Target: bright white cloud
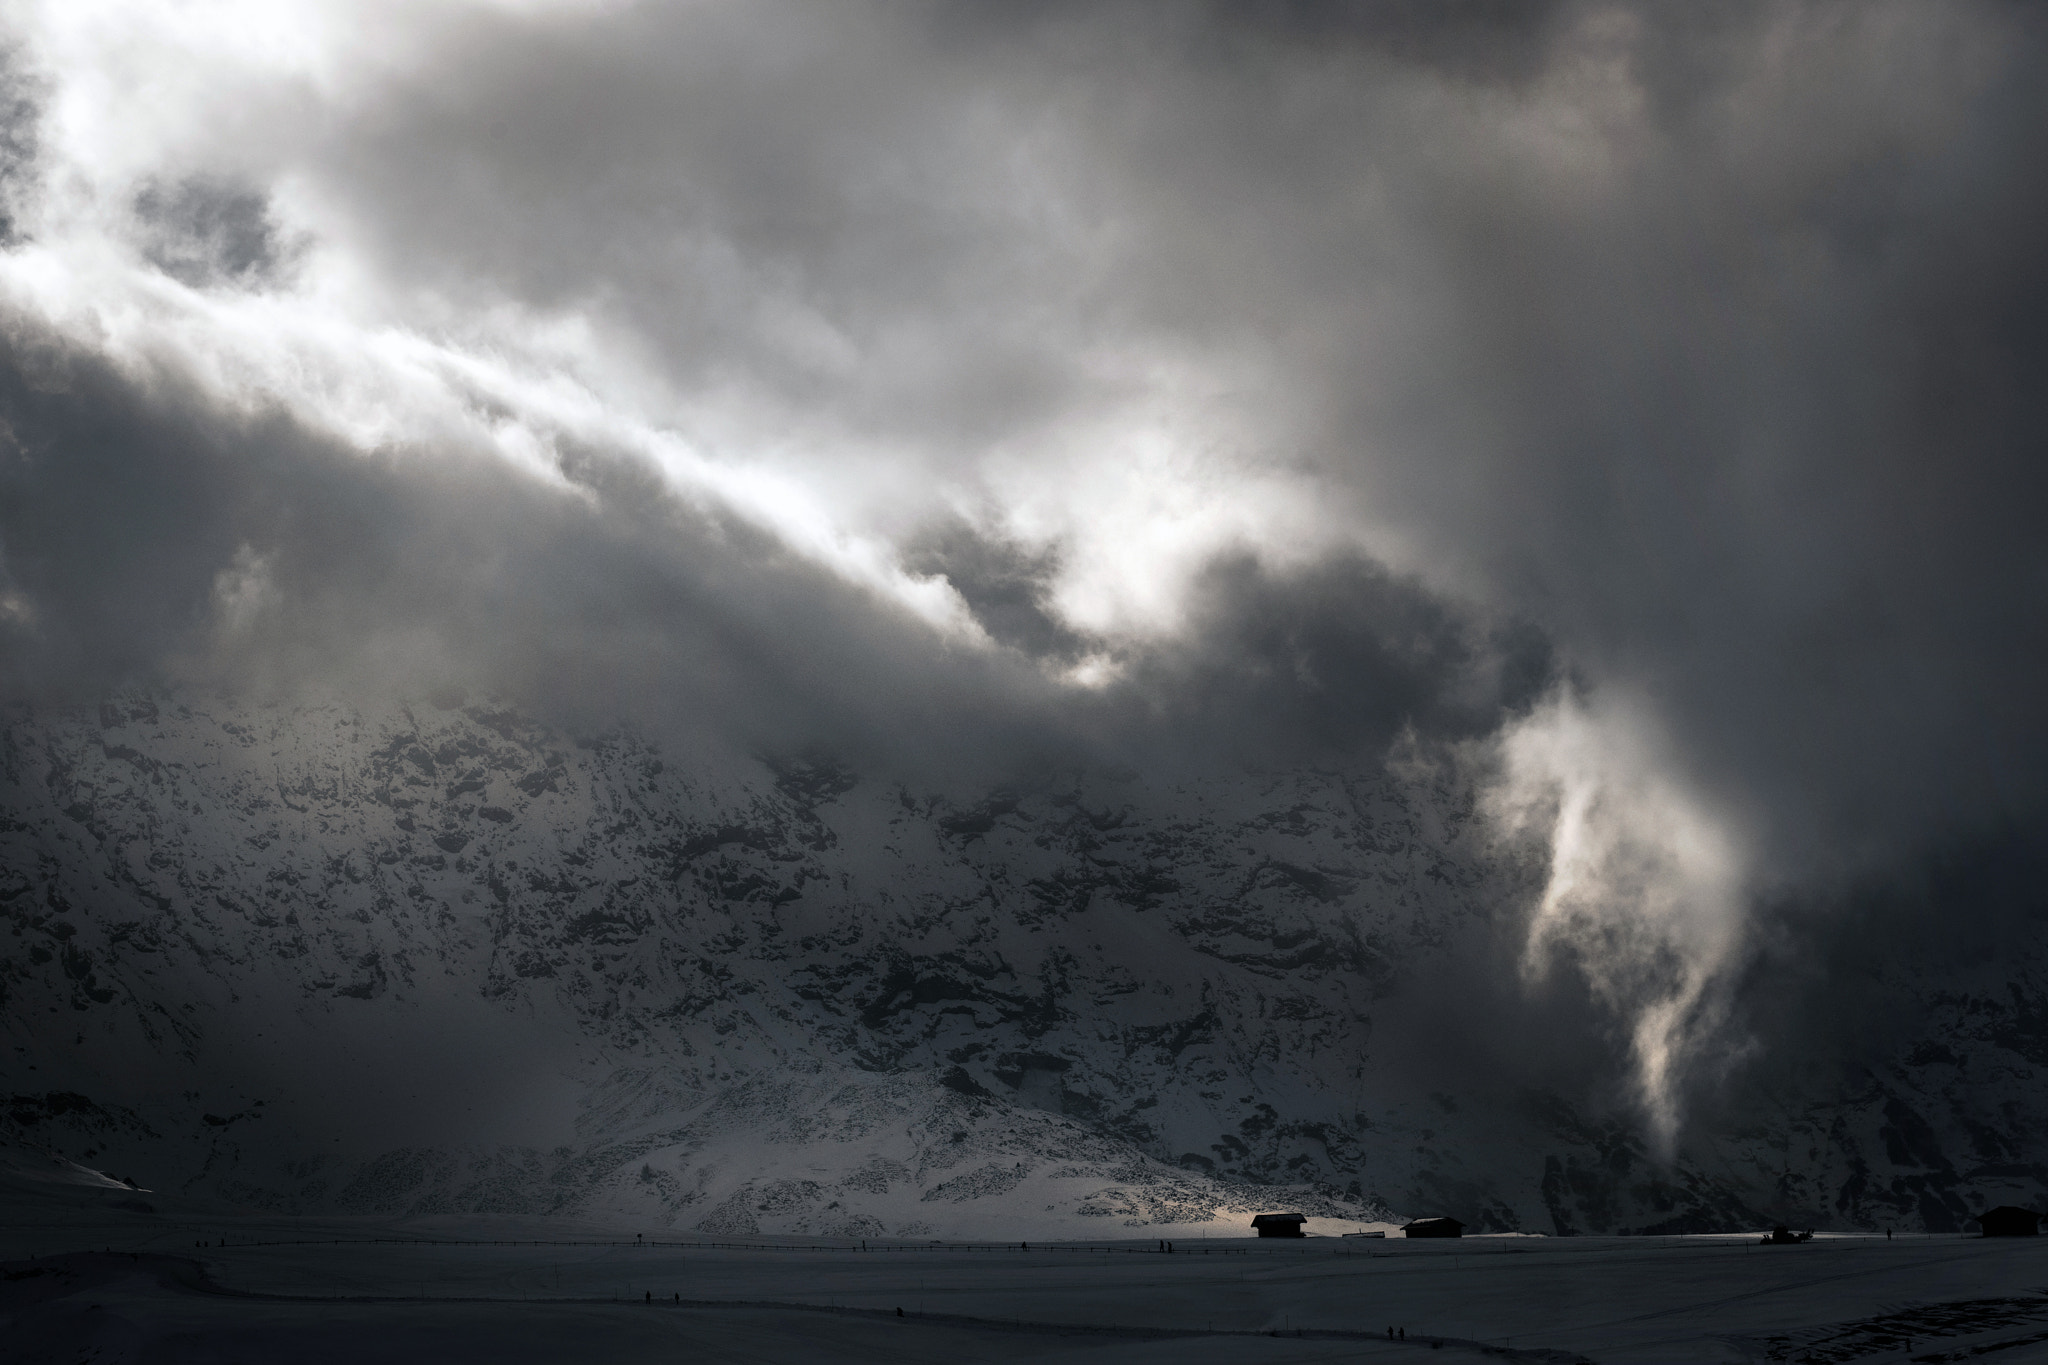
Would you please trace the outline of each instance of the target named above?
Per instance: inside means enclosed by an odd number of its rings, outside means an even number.
[[[729,364],[695,376],[674,372],[604,297],[537,306],[509,292],[477,301],[406,285],[364,241],[361,226],[383,210],[349,174],[351,138],[379,136],[380,101],[410,97],[477,32],[558,23],[592,5],[405,4],[374,7],[307,1],[290,5],[57,3],[31,9],[32,56],[48,92],[36,243],[0,259],[0,283],[14,301],[139,370],[157,367],[196,379],[232,408],[278,405],[361,448],[430,451],[439,444],[495,450],[518,472],[562,486],[555,453],[563,441],[652,460],[685,499],[731,511],[963,641],[986,641],[950,586],[903,571],[896,542],[932,517],[967,508],[990,530],[1057,553],[1053,605],[1078,629],[1122,638],[1153,638],[1178,628],[1185,586],[1216,553],[1240,549],[1295,564],[1344,537],[1317,506],[1315,482],[1273,460],[1274,433],[1246,413],[1247,357],[1221,350],[1205,356],[1125,328],[1091,336],[1086,321],[1008,293],[975,305],[1022,318],[998,323],[1021,347],[1069,353],[1087,401],[1022,429],[932,453],[913,416],[845,422],[840,394],[809,405]],[[850,332],[734,240],[690,247],[701,280],[671,280],[679,302],[737,273],[749,276],[749,342],[844,389],[904,383],[904,405],[924,403],[954,357],[931,347],[935,319],[900,312],[880,331]],[[252,190],[293,258],[261,287],[195,287],[166,278],[151,261],[137,196],[186,182]],[[1075,130],[1040,120],[1023,132],[982,189],[953,186],[1039,257],[1012,289],[1098,272],[1105,233],[1061,176]],[[981,137],[1001,137],[998,98],[968,120]],[[659,171],[683,187],[703,169],[674,163]]]
[[[1486,794],[1486,811],[1507,838],[1534,840],[1547,856],[1546,883],[1530,924],[1525,968],[1538,977],[1566,953],[1602,999],[1629,1022],[1640,1095],[1657,1135],[1668,1153],[1681,1122],[1681,1085],[1726,1021],[1728,974],[1738,963],[1748,921],[1752,856],[1740,827],[1682,778],[1683,766],[1649,710],[1640,703],[1610,695],[1591,704],[1561,693],[1498,738],[1499,778]]]

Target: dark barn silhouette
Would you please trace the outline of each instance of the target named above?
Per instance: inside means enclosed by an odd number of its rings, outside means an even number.
[[[1974,1221],[1979,1222],[1984,1237],[2011,1236],[2035,1236],[2039,1234],[2039,1225],[2042,1215],[2033,1211],[2012,1206],[2000,1206],[1977,1215]]]
[[[1413,1220],[1403,1226],[1402,1231],[1405,1237],[1413,1238],[1422,1237],[1462,1237],[1465,1224],[1452,1217],[1430,1217]]]
[[[1259,1214],[1252,1221],[1252,1225],[1259,1237],[1279,1237],[1300,1238],[1306,1236],[1303,1227],[1306,1220],[1304,1215],[1292,1213],[1278,1214]]]

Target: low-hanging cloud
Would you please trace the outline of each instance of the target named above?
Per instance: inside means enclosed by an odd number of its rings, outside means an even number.
[[[1988,832],[2039,827],[2048,719],[2031,683],[2047,656],[2047,290],[2043,22],[2013,5],[1276,4],[1219,6],[441,4],[152,7],[68,2],[19,9],[0,114],[6,449],[0,460],[0,676],[14,695],[72,695],[150,670],[276,687],[309,677],[488,687],[593,723],[621,712],[990,771],[1108,750],[1167,763],[1358,761],[1409,735],[1487,756],[1501,829],[1540,841],[1550,872],[1531,951],[1566,948],[1628,1027],[1648,1108],[1668,1131],[1688,1067],[1731,1018],[1764,921]]]
[[[1696,1069],[1702,1048],[1721,1044],[1755,887],[1744,885],[1755,864],[1738,823],[1687,787],[1681,761],[1656,732],[1654,718],[1610,695],[1594,710],[1562,690],[1505,730],[1498,743],[1500,771],[1484,792],[1489,814],[1508,840],[1533,839],[1549,853],[1543,892],[1533,912],[1524,970],[1541,977],[1563,955],[1583,974],[1598,998],[1630,1020],[1629,1046],[1652,1133],[1667,1154],[1674,1146],[1682,1115],[1682,1084]]]

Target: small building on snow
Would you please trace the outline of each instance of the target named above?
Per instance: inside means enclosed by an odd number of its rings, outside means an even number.
[[[1461,1237],[1465,1225],[1459,1220],[1449,1217],[1431,1217],[1413,1220],[1402,1227],[1403,1236],[1411,1238],[1428,1237]]]
[[[2034,1236],[2039,1234],[2040,1214],[2013,1206],[1999,1206],[1976,1216],[1984,1237],[2005,1236]]]
[[[1300,1238],[1305,1236],[1304,1227],[1306,1216],[1296,1213],[1280,1213],[1276,1214],[1261,1214],[1254,1217],[1251,1224],[1259,1237],[1277,1237]]]

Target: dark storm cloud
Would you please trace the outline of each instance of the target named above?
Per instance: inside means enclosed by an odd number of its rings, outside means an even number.
[[[1494,619],[1471,603],[1451,600],[1362,556],[1338,556],[1292,572],[1276,572],[1246,553],[1217,560],[1191,585],[1188,626],[1173,639],[1125,650],[1118,682],[1094,695],[1071,698],[1063,710],[1111,752],[1172,762],[1159,746],[1200,762],[1247,762],[1257,765],[1375,759],[1405,732],[1433,744],[1482,738],[1531,706],[1558,678],[1551,644],[1527,621]],[[997,540],[955,523],[912,549],[910,566],[950,581],[989,636],[1037,660],[1072,667],[1105,644],[1061,623],[1050,598],[1057,557]]]
[[[1132,681],[1097,695],[1062,693],[1031,664],[1077,646],[1034,605],[1030,563],[961,533],[931,552],[927,567],[950,574],[1007,649],[993,653],[945,646],[921,622],[795,557],[759,530],[685,508],[646,469],[612,455],[567,460],[576,493],[511,474],[482,453],[348,452],[277,412],[233,418],[170,379],[141,385],[98,359],[16,332],[0,377],[0,415],[11,438],[0,468],[0,560],[16,609],[0,620],[9,695],[79,704],[119,686],[168,678],[256,689],[490,689],[572,725],[599,728],[624,719],[662,731],[719,730],[777,751],[823,745],[850,757],[937,780],[992,781],[1069,761],[1159,754],[1268,763],[1332,756],[1371,759],[1405,726],[1438,738],[1486,731],[1506,701],[1526,700],[1544,664],[1540,641],[1489,638],[1456,610],[1367,564],[1349,563],[1279,582],[1245,562],[1221,567],[1202,588],[1200,644],[1133,652]]]
[[[1139,731],[1148,720],[1181,747],[1201,746],[1207,758],[1264,764],[1369,759],[1384,753],[1405,730],[1429,742],[1454,742],[1489,735],[1510,716],[1524,711],[1557,679],[1549,642],[1526,623],[1488,621],[1468,605],[1454,604],[1366,559],[1341,557],[1294,575],[1275,575],[1243,556],[1215,564],[1197,584],[1191,628],[1180,643],[1148,651],[1133,662],[1129,682],[1107,701],[1121,708],[1123,727]]]
[[[916,573],[945,579],[959,594],[979,624],[993,640],[1039,659],[1073,665],[1088,655],[1091,640],[1060,621],[1052,596],[1052,579],[1057,570],[1057,555],[988,536],[957,519],[931,527],[905,548],[905,565]]]
[[[1404,570],[1543,629],[1586,676],[1637,685],[1653,698],[1704,783],[1760,816],[1788,872],[2037,804],[2048,726],[2028,684],[2044,655],[2044,264],[2042,25],[2028,10],[1993,5],[1704,6],[1274,3],[1245,6],[635,6],[593,22],[474,14],[446,21],[427,59],[394,64],[301,133],[237,141],[229,168],[171,165],[136,190],[150,254],[198,284],[268,271],[281,250],[261,180],[289,174],[325,188],[329,228],[393,291],[420,290],[452,310],[574,309],[675,393],[741,392],[771,439],[783,423],[800,479],[907,491],[862,512],[918,569],[950,577],[999,641],[1065,660],[1094,648],[1034,566],[1085,563],[1065,540],[1118,540],[1117,510],[1076,506],[1015,565],[969,564],[922,487],[938,479],[1000,506],[987,452],[1029,470],[1039,447],[1071,438],[1097,468],[1125,459],[1115,440],[1061,437],[1077,419],[1160,396],[1141,377],[1165,355],[1254,376],[1246,434],[1209,474],[1223,501],[1240,466],[1314,481],[1327,554],[1384,542]],[[1124,658],[1258,647],[1200,610],[1186,640],[1109,642]],[[1372,615],[1362,593],[1308,591],[1339,622]],[[1285,526],[1214,546],[1223,558],[1281,550]],[[1191,687],[1212,696],[1218,671],[1190,664]],[[850,465],[833,441],[880,453]]]
[[[2043,23],[2024,8],[1900,6],[1521,7],[1511,23],[1490,7],[1255,6],[1200,33],[1161,19],[1153,48],[1105,43],[1091,125],[1149,231],[1122,284],[1132,315],[1167,329],[1256,331],[1282,355],[1316,465],[1346,513],[1408,534],[1413,562],[1548,630],[1577,668],[1652,696],[1699,782],[1756,817],[1769,874],[1832,873],[1988,822],[2042,815],[2048,712],[2031,695],[2048,653],[2048,468],[2038,456],[2048,439],[2048,191],[2031,169],[2048,150]],[[1199,59],[1224,40],[1245,59],[1233,68]]]
[[[1019,236],[989,138],[1004,112],[1003,79],[939,57],[910,26],[863,7],[640,7],[600,24],[561,29],[479,23],[455,66],[384,92],[375,119],[324,157],[356,191],[354,230],[388,276],[483,308],[511,296],[532,307],[591,307],[632,332],[675,383],[734,382],[864,425],[880,425],[912,455],[931,441],[977,443],[1031,411],[1065,402],[1073,381],[1045,351],[1019,295],[1047,283],[1048,253]]]
[[[1402,424],[1424,452],[1455,430],[1455,458],[1394,461],[1367,476],[1370,488],[1437,531],[1510,602],[1546,623],[1596,675],[1642,678],[1679,729],[1693,761],[1736,801],[1762,804],[1774,852],[1795,868],[1868,854],[2016,814],[2039,818],[2048,720],[2030,681],[2048,660],[2048,538],[2040,533],[2048,512],[2048,267],[2035,245],[2048,225],[2048,194],[2028,168],[2048,149],[2039,22],[2014,10],[1860,10],[1857,14],[1760,10],[1740,37],[1802,54],[1800,77],[1760,68],[1757,50],[1726,42],[1648,63],[1647,154],[1585,203],[1560,202],[1529,185],[1432,206],[1455,275],[1433,384]],[[1384,429],[1377,413],[1342,416],[1337,431]],[[1913,46],[1940,37],[1952,47],[1928,58]]]
[[[24,198],[33,192],[36,146],[36,131],[40,113],[37,83],[27,69],[19,51],[0,39],[0,249],[18,243],[18,219]]]
[[[1547,58],[1550,32],[1567,6],[1552,0],[1325,0],[1256,0],[1252,3],[1214,5],[1209,20],[1226,40],[1279,41],[1312,51],[1337,45],[1361,48],[1463,78],[1492,81],[1522,79],[1539,71]]]
[[[364,75],[255,102],[237,85],[113,197],[136,254],[202,291],[289,290],[277,264],[302,230],[364,280],[361,324],[561,365],[648,426],[681,431],[731,466],[771,466],[916,573],[945,578],[998,649],[964,646],[741,516],[702,511],[600,429],[541,442],[572,450],[573,496],[526,480],[420,419],[419,449],[362,456],[314,435],[323,386],[138,383],[89,358],[91,327],[13,329],[0,596],[14,688],[170,666],[220,674],[439,673],[586,711],[694,712],[781,742],[990,756],[1118,749],[1205,763],[1371,756],[1406,726],[1443,741],[1486,735],[1557,678],[1640,700],[1670,740],[1657,759],[1744,826],[1760,884],[1802,935],[1855,919],[1840,886],[2042,818],[2048,713],[2035,696],[2048,651],[2048,182],[2048,34],[2034,10],[2000,5],[1273,4],[646,6],[552,18],[464,11]],[[8,194],[32,183],[26,115],[8,122]],[[1094,659],[1121,671],[1092,693],[1046,680]]]
[[[135,199],[135,212],[145,226],[148,242],[145,257],[170,277],[195,288],[232,284],[274,284],[289,255],[270,214],[267,196],[252,190],[198,179],[171,186],[150,185]]]
[[[691,512],[660,491],[652,475],[611,458],[592,466],[581,497],[516,476],[474,451],[355,453],[308,432],[286,414],[225,415],[170,378],[141,385],[100,360],[15,331],[0,378],[0,411],[10,439],[0,466],[0,550],[17,607],[5,620],[5,686],[13,695],[77,703],[116,686],[170,677],[253,689],[493,687],[573,724],[604,727],[624,718],[667,727],[726,727],[766,744],[832,735],[861,750],[929,724],[943,734],[962,724],[954,689],[978,686],[993,706],[1020,683],[945,658],[927,630],[789,554],[754,530]]]

